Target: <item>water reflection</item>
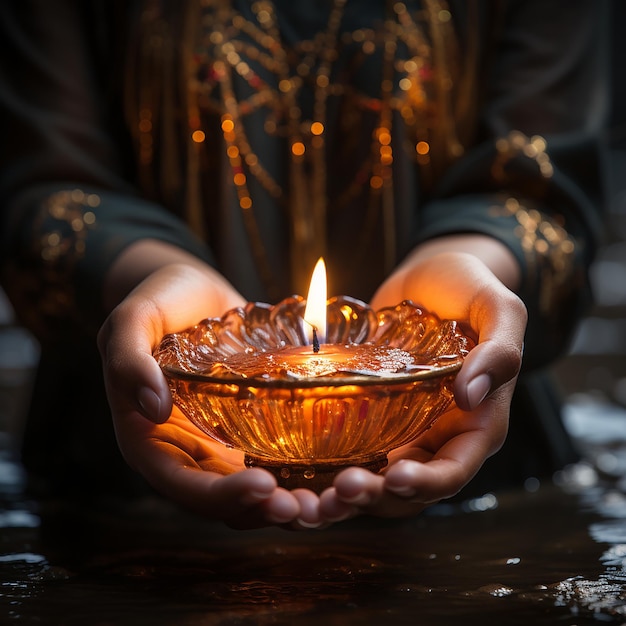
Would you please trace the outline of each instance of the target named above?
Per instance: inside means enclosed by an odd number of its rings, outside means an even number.
[[[558,586],[557,604],[568,606],[583,607],[596,616],[611,615],[622,616],[626,624],[626,411],[603,400],[598,401],[589,396],[577,395],[572,397],[566,409],[565,415],[570,432],[577,438],[588,460],[560,473],[555,478],[563,490],[578,494],[581,509],[595,512],[602,518],[588,525],[589,536],[599,544],[608,546],[599,558],[605,570],[595,579],[591,580],[576,576],[562,581]]]

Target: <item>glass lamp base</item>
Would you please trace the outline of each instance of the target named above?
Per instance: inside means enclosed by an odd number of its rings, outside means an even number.
[[[246,454],[244,461],[247,468],[260,467],[267,470],[275,476],[279,486],[291,490],[299,488],[306,488],[319,494],[327,488],[331,486],[336,475],[346,468],[356,466],[364,468],[374,473],[378,473],[388,462],[386,454],[382,453],[372,457],[351,460],[343,459],[332,461],[313,461],[309,463],[305,461],[286,461],[255,457]]]

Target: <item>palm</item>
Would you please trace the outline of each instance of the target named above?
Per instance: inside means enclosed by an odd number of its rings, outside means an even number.
[[[214,519],[219,519],[236,528],[253,528],[279,523],[292,523],[299,513],[298,497],[276,487],[274,478],[262,469],[244,469],[242,453],[228,448],[212,440],[202,433],[175,408],[167,422],[155,425],[136,412],[116,416],[114,420],[120,449],[131,466],[138,471],[164,496],[192,512]]]
[[[199,469],[225,475],[231,474],[244,468],[242,454],[236,450],[230,449],[212,440],[196,428],[178,409],[174,408],[170,417],[166,422],[159,424],[148,422],[144,419],[135,423],[131,420],[132,425],[128,433],[138,455],[154,456],[156,461],[162,465],[166,466],[172,461],[181,466],[188,468]]]

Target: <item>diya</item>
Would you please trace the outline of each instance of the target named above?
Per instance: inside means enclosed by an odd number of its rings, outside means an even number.
[[[306,487],[318,492],[330,485],[337,472],[355,464],[377,472],[386,465],[388,452],[421,436],[453,402],[452,382],[473,344],[454,321],[441,319],[409,301],[375,311],[361,301],[344,295],[326,300],[325,288],[316,287],[315,274],[308,297],[292,296],[275,305],[254,302],[227,312],[220,318],[207,319],[186,330],[164,336],[154,355],[168,381],[176,405],[199,429],[217,441],[244,452],[245,466],[266,468],[276,476],[279,484],[287,488]]]

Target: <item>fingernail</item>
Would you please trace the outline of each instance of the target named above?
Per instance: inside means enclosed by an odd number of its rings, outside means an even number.
[[[318,528],[322,525],[323,521],[315,522],[307,522],[303,520],[299,517],[296,521],[298,525],[299,525],[304,528],[309,529],[314,529]]]
[[[344,502],[352,505],[359,506],[363,506],[367,505],[371,503],[371,497],[367,492],[363,492],[357,494],[354,496],[347,497],[343,496],[340,499]]]
[[[268,498],[272,495],[272,491],[251,491],[249,494],[250,497],[255,500],[260,501],[266,500]]]
[[[470,408],[471,409],[476,409],[489,393],[491,389],[491,377],[487,374],[481,374],[467,384],[467,396]]]
[[[153,421],[157,422],[161,421],[160,416],[161,401],[158,395],[153,390],[148,387],[142,387],[139,391],[137,397],[139,405],[144,416]]]
[[[416,489],[410,486],[402,485],[394,486],[396,485],[391,485],[387,484],[386,489],[399,496],[404,497],[413,497],[416,493]]]
[[[266,492],[252,491],[244,494],[240,499],[240,503],[244,506],[253,506],[260,503],[265,501],[271,496],[271,492]]]

